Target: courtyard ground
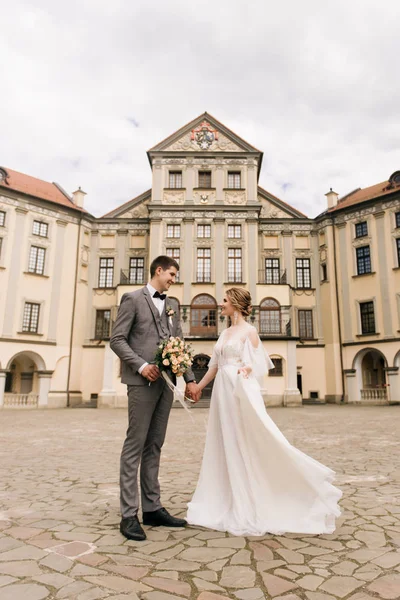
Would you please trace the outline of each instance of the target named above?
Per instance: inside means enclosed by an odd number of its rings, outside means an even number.
[[[119,532],[118,485],[119,457],[127,422],[126,410],[69,409],[52,411],[6,410],[0,411],[0,600],[78,599],[153,600],[191,599],[210,600],[225,598],[252,600],[271,598],[283,600],[395,599],[400,597],[400,407],[362,407],[325,405],[292,409],[274,408],[268,412],[292,444],[337,471],[336,483],[344,492],[341,515],[335,534],[319,536],[290,535],[247,538],[191,527],[180,530],[144,527],[149,538],[144,542],[127,541]],[[173,409],[162,459],[161,478],[164,505],[175,515],[183,515],[196,483],[204,444],[207,409],[193,410],[194,424],[182,410]]]

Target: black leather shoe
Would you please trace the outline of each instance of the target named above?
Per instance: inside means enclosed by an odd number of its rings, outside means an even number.
[[[170,515],[166,509],[163,507],[155,511],[149,512],[143,512],[143,524],[146,525],[155,526],[178,527],[184,527],[187,525],[187,521],[183,519],[177,518]]]
[[[126,538],[131,540],[142,541],[146,540],[146,535],[139,522],[137,516],[133,517],[123,518],[120,523],[120,531]]]

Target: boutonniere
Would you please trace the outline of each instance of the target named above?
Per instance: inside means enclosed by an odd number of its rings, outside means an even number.
[[[167,306],[166,309],[166,314],[169,320],[170,325],[172,326],[172,320],[175,314],[175,310],[170,306]]]

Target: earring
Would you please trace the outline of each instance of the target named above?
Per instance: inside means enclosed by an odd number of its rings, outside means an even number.
[[[233,321],[234,325],[237,325],[238,319],[238,311],[234,311],[233,317]]]

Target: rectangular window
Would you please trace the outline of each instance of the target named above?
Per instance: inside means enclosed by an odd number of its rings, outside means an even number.
[[[29,273],[44,274],[44,266],[46,249],[34,246],[31,246],[30,253],[28,271]]]
[[[180,238],[181,234],[181,226],[179,225],[174,225],[169,224],[168,226],[167,224],[167,238]]]
[[[170,171],[169,174],[169,188],[178,189],[182,188],[182,171]]]
[[[362,334],[372,334],[376,332],[375,326],[374,305],[373,301],[366,302],[360,303],[360,307],[361,327]]]
[[[313,339],[313,319],[312,310],[298,310],[299,330],[299,337],[307,339]]]
[[[197,248],[197,282],[211,282],[211,248]]]
[[[22,331],[25,332],[37,333],[38,331],[40,304],[26,302],[24,308],[23,320]]]
[[[113,280],[114,262],[114,258],[100,258],[99,279],[99,288],[109,288],[113,287]]]
[[[311,278],[310,259],[306,258],[307,259],[301,259],[297,258],[296,261],[296,270],[297,288],[311,288]]]
[[[199,171],[199,176],[198,187],[200,188],[207,189],[211,188],[211,171]]]
[[[166,251],[166,255],[172,258],[179,264],[180,264],[180,248],[167,248]],[[175,281],[179,283],[179,271],[177,271],[177,273]]]
[[[398,265],[396,266],[400,267],[400,238],[397,238],[396,241],[397,257]],[[1,247],[0,245],[0,249],[1,251]]]
[[[235,282],[237,283],[242,282],[242,252],[241,248],[228,248],[228,282]]]
[[[271,376],[283,376],[283,362],[281,358],[271,358],[272,361],[274,365],[274,368],[269,370],[268,374],[269,378]]]
[[[200,238],[211,238],[211,225],[209,224],[199,224],[197,227],[197,237]]]
[[[228,188],[233,189],[241,189],[241,172],[231,171],[232,172],[228,172]]]
[[[396,228],[400,228],[400,212],[397,212],[395,215]]]
[[[131,257],[129,265],[129,284],[140,284],[144,283],[144,258],[140,257],[141,258]]]
[[[33,229],[32,233],[41,237],[48,237],[48,224],[44,222],[34,220],[33,223]]]
[[[5,221],[6,213],[4,211],[0,211],[0,227],[1,227],[5,226]]]
[[[358,223],[355,226],[356,238],[358,238],[363,237],[368,235],[368,230],[367,223],[365,220],[364,222]]]
[[[364,246],[356,249],[357,269],[357,274],[362,275],[367,273],[371,273],[371,269],[370,246]]]
[[[241,238],[241,226],[240,224],[238,225],[228,225],[228,238]]]
[[[265,284],[280,284],[280,258],[265,258]]]
[[[105,340],[110,338],[111,313],[109,309],[105,310],[97,310],[96,313],[95,336],[95,340]]]
[[[324,263],[322,263],[321,266],[321,281],[327,281],[327,265]]]

